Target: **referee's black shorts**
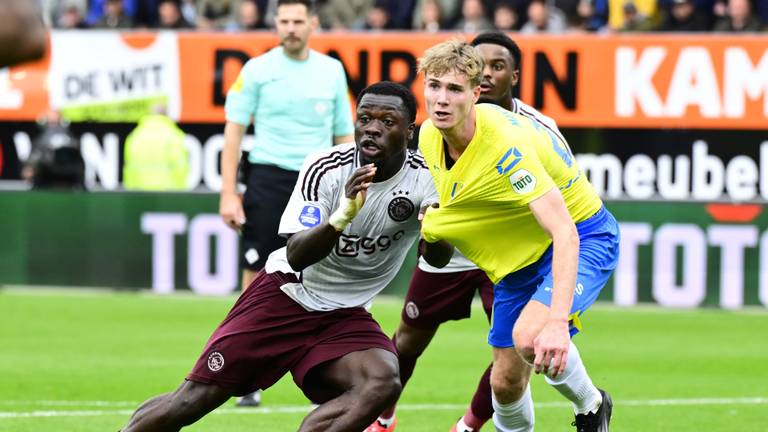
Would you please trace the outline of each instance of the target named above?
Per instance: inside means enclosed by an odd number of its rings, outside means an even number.
[[[257,271],[264,267],[266,260],[271,252],[285,246],[286,240],[278,235],[279,222],[290,197],[299,173],[295,171],[286,170],[272,165],[254,164],[249,164],[248,168],[246,188],[243,201],[246,222],[242,229],[242,237],[240,250],[241,264],[244,268]]]

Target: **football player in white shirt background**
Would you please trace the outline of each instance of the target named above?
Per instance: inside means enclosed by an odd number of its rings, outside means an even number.
[[[290,371],[297,386],[318,406],[302,421],[299,431],[361,431],[400,395],[401,386],[395,347],[364,307],[392,280],[420,232],[419,211],[437,201],[435,189],[422,157],[406,148],[415,128],[416,103],[413,94],[402,85],[385,82],[366,87],[358,98],[355,128],[355,144],[344,144],[312,154],[306,160],[280,224],[280,233],[290,235],[286,247],[271,254],[266,264],[210,338],[191,373],[176,391],[155,397],[138,408],[123,431],[175,431],[196,421],[232,397],[269,387]],[[446,264],[454,248],[444,243],[435,243],[425,250],[425,256],[434,266]]]

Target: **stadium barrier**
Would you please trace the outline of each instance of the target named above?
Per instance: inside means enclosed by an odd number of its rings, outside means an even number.
[[[202,294],[227,294],[237,287],[236,236],[220,224],[215,213],[221,181],[217,163],[223,143],[223,98],[245,60],[277,44],[270,33],[121,33],[105,31],[53,31],[49,55],[42,61],[0,71],[0,179],[18,179],[37,130],[36,117],[49,108],[61,109],[73,122],[71,129],[81,140],[88,186],[94,193],[0,191],[0,284],[95,286],[131,289],[151,287],[159,293],[188,288]],[[571,35],[567,37],[514,35],[523,50],[520,97],[558,121],[581,167],[622,223],[623,237],[621,266],[601,298],[624,306],[648,301],[675,307],[768,305],[768,254],[765,217],[761,213],[768,194],[768,35]],[[156,102],[164,102],[186,133],[191,165],[187,188],[203,193],[169,194],[120,193],[124,139],[142,114]],[[422,83],[413,70],[425,48],[455,35],[326,33],[313,38],[312,47],[340,59],[347,72],[352,99],[364,86],[384,78],[408,84],[420,98]],[[402,294],[414,262],[410,257],[388,291]]]
[[[171,193],[2,191],[0,195],[0,237],[0,284],[44,285],[135,289],[151,287],[155,292],[166,293],[186,289],[205,295],[222,295],[234,292],[238,285],[237,235],[224,225],[216,213],[219,195],[210,193]],[[736,309],[746,305],[768,305],[768,214],[757,204],[736,205],[717,203],[608,201],[607,206],[620,220],[622,237],[619,267],[600,299],[627,306],[643,303],[656,303],[663,306],[688,308],[708,306]],[[415,262],[412,255],[386,292],[403,295]]]

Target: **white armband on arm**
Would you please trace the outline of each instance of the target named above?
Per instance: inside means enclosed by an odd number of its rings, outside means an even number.
[[[339,207],[330,215],[328,223],[340,232],[344,230],[359,212],[363,204],[363,195],[359,191],[354,200],[347,198],[345,194],[341,195]]]

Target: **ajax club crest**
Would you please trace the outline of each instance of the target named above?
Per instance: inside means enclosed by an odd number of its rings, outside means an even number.
[[[414,204],[404,195],[408,195],[408,191],[398,191],[393,193],[395,196],[390,202],[388,206],[388,213],[391,219],[397,222],[402,222],[407,220],[414,214],[415,208]]]

